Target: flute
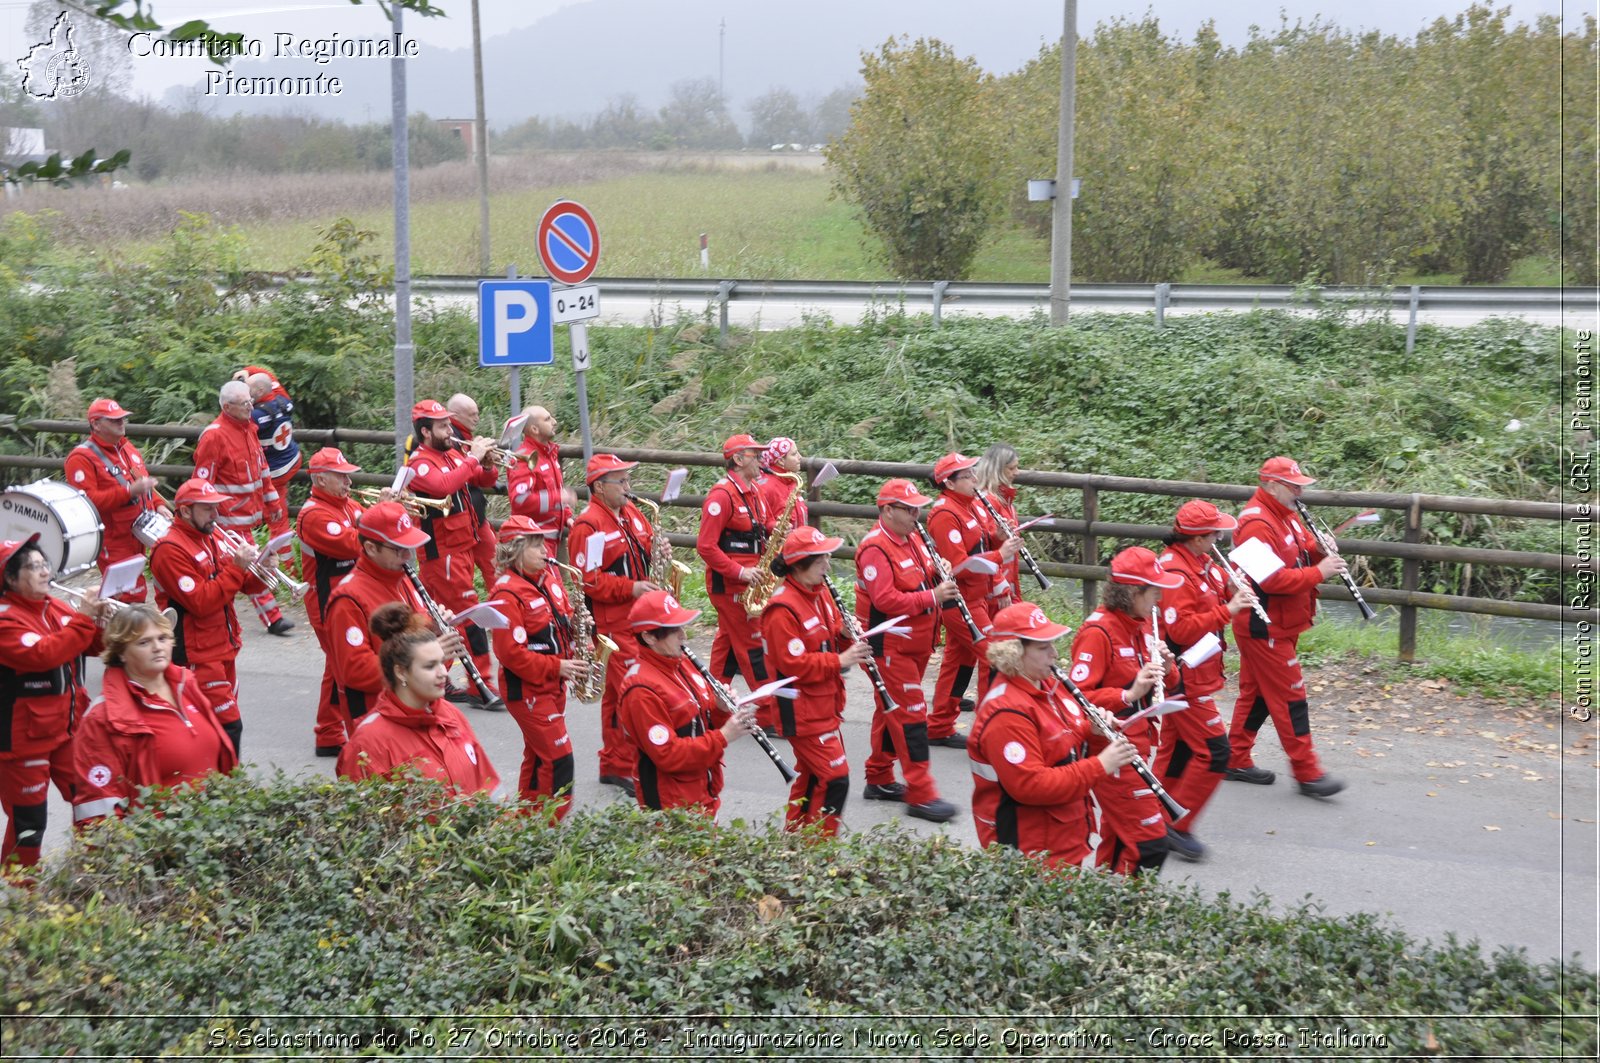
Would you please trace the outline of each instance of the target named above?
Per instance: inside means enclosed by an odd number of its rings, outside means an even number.
[[[711,687],[715,695],[729,712],[734,712],[737,707],[736,698],[729,688],[714,677],[710,671],[685,644],[682,654]],[[798,775],[787,765],[762,728],[758,727],[750,734],[779,771],[786,783],[792,783]]]
[[[1160,632],[1159,605],[1152,607],[1151,619],[1152,623],[1152,634],[1147,637],[1147,651],[1154,662],[1161,662],[1163,643]],[[1162,676],[1157,679],[1153,692],[1154,702],[1158,704],[1166,699],[1164,677],[1164,671]]]
[[[917,521],[915,527],[929,555],[941,582],[952,579],[950,566],[938,552],[922,521]],[[975,621],[963,597],[959,593],[952,603],[957,607],[965,622],[974,643],[982,641],[984,636]]]
[[[1103,709],[1089,701],[1059,666],[1051,665],[1051,673],[1065,688],[1098,731],[1108,739],[1114,741],[1118,738],[1127,739]],[[1130,765],[1161,803],[1168,816],[1175,822],[1186,816],[1189,810],[1183,806],[1163,787],[1141,755],[1136,752]]]
[[[841,614],[845,631],[853,641],[864,642],[863,630],[854,614],[846,610],[836,586],[828,575],[824,574],[823,581],[836,607]],[[883,704],[885,712],[893,712],[899,707],[889,694],[888,690],[874,659],[870,654],[861,664]]]
[[[474,686],[488,711],[502,712],[507,710],[504,701],[490,688],[473,661],[469,652],[464,652],[460,658],[467,676]],[[428,593],[414,566],[408,563],[402,567],[404,573],[437,626],[441,635],[449,631],[451,626],[442,610]]]
[[[1302,500],[1295,498],[1294,503],[1302,518],[1316,536],[1325,554],[1338,557],[1338,548],[1335,538],[1311,513]],[[1347,570],[1339,575],[1365,620],[1369,621],[1375,618],[1376,613],[1366,601]]]
[[[1041,590],[1048,590],[1052,587],[1049,579],[1043,574],[1025,542],[1021,538],[1017,528],[1013,526],[998,513],[980,490],[976,496],[986,510],[1008,537],[1017,537],[1019,546],[1018,555],[1023,564],[1036,579]]]
[[[1224,572],[1237,588],[1249,590],[1248,585],[1244,582],[1244,578],[1214,543],[1212,549]],[[1252,590],[1250,594],[1252,608],[1264,625],[1270,624],[1270,619],[1266,611]]]

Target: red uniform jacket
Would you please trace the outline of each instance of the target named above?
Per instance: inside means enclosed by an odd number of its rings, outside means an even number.
[[[799,492],[794,491],[795,484],[789,480],[767,472],[756,480],[756,486],[762,497],[766,512],[774,523],[781,517],[785,503],[793,492],[794,500],[790,509],[791,517],[790,530],[808,524],[808,509],[804,488],[805,482],[803,473],[797,473],[801,478]]]
[[[1042,689],[1023,677],[998,675],[977,712],[968,746],[973,782],[973,814],[980,843],[985,846],[1000,844],[1028,853],[1049,853],[1051,865],[1075,865],[1087,855],[1091,812],[1087,798],[1092,787],[1107,777],[1098,760],[1088,759],[1091,723],[1054,678],[1047,678]]]
[[[760,618],[767,655],[778,677],[795,677],[794,696],[777,696],[780,732],[786,737],[811,736],[838,730],[845,704],[845,685],[839,662],[839,652],[848,645],[842,618],[825,585],[807,589],[791,578],[785,578]]]
[[[507,489],[512,514],[528,516],[543,527],[555,523],[564,528],[572,518],[571,508],[563,501],[563,477],[559,453],[559,445],[553,442],[542,444],[525,437],[515,453],[520,459],[507,470]]]
[[[389,774],[400,766],[415,766],[424,777],[446,782],[462,793],[491,792],[499,785],[499,777],[467,720],[453,704],[441,698],[422,711],[410,709],[385,689],[375,702],[374,711],[365,715],[354,729],[339,756],[336,770],[341,777],[357,780]]]
[[[855,560],[857,576],[856,609],[864,631],[896,616],[909,617],[898,626],[911,628],[907,637],[881,633],[870,638],[875,658],[884,658],[886,641],[890,651],[914,654],[931,652],[938,627],[932,589],[937,582],[936,568],[918,537],[899,539],[880,522],[869,531],[857,548]]]
[[[493,487],[498,473],[495,466],[484,467],[470,455],[453,450],[444,452],[420,445],[410,456],[408,463],[416,472],[408,489],[412,494],[432,498],[451,498],[452,506],[449,516],[440,516],[431,508],[419,522],[422,529],[433,538],[422,547],[423,556],[431,560],[451,554],[470,553],[477,540],[478,519],[466,487],[473,484],[482,487]]]
[[[735,595],[747,586],[738,578],[740,568],[754,566],[763,551],[772,523],[759,490],[732,471],[710,489],[703,504],[696,550],[707,566],[707,585],[709,593]]]
[[[536,581],[510,569],[498,576],[491,597],[511,626],[491,631],[495,655],[500,663],[500,693],[506,701],[530,702],[536,697],[557,699],[564,710],[565,690],[560,675],[560,660],[572,657],[571,603],[553,566],[547,566]]]
[[[301,544],[301,579],[310,584],[312,589],[305,600],[308,617],[314,627],[320,626],[334,586],[353,569],[362,552],[358,530],[363,507],[350,498],[340,499],[314,486],[306,503],[301,509],[296,523],[296,534]]]
[[[148,475],[148,470],[137,448],[124,437],[115,448],[92,438],[73,449],[65,460],[64,473],[68,482],[83,492],[94,506],[103,525],[101,559],[114,561],[142,554],[145,548],[132,535],[132,524],[142,512],[156,510],[167,504],[157,491],[138,499],[130,493],[133,482]]]
[[[264,520],[264,511],[278,503],[278,493],[268,473],[267,462],[252,419],[239,420],[223,413],[203,430],[195,446],[195,476],[210,481],[214,488],[229,498],[219,509],[217,524],[245,533]]]
[[[1017,491],[1015,487],[1002,484],[993,492],[985,492],[985,497],[996,513],[1013,528],[1019,527],[1020,521],[1015,506]],[[1020,600],[1019,583],[1021,562],[1020,555],[1001,565],[999,576],[1006,585],[1003,589],[997,587],[997,593],[1008,593],[1013,601]],[[1003,529],[996,526],[997,536]]]
[[[1258,489],[1239,514],[1239,527],[1233,535],[1236,546],[1250,539],[1262,539],[1286,565],[1261,584],[1255,585],[1256,592],[1270,619],[1270,625],[1263,624],[1253,609],[1243,610],[1233,618],[1235,634],[1241,638],[1285,638],[1297,635],[1311,626],[1314,620],[1321,576],[1316,566],[1325,556],[1314,533],[1303,525],[1298,515],[1282,505],[1263,489]]]
[[[1149,656],[1146,639],[1152,629],[1148,619],[1136,619],[1120,612],[1098,609],[1086,618],[1072,641],[1070,677],[1090,702],[1120,717],[1127,717],[1151,702],[1154,693],[1125,706],[1122,695],[1124,690],[1131,686]],[[1147,759],[1155,743],[1156,731],[1147,717],[1131,725],[1124,733]],[[1164,680],[1170,692],[1178,681],[1177,669],[1169,669]]]
[[[100,649],[100,631],[95,621],[49,596],[36,602],[11,592],[0,594],[0,757],[19,757],[48,752],[66,741],[78,715],[90,704],[83,682],[85,654]]]
[[[170,606],[178,612],[172,661],[185,665],[232,659],[241,647],[240,627],[232,600],[241,592],[253,594],[265,590],[264,582],[232,562],[213,530],[204,535],[179,518],[165,537],[151,551],[150,566],[156,580],[157,602],[162,609]]]
[[[653,527],[633,503],[625,501],[621,514],[616,514],[595,499],[591,501],[573,525],[571,547],[574,565],[584,572],[583,592],[587,595],[598,632],[608,634],[620,631],[629,634],[628,614],[634,600],[633,582],[649,579],[649,564]],[[597,531],[605,535],[603,555],[593,569],[594,559],[587,556],[588,539]]]
[[[136,800],[141,788],[157,785],[176,785],[175,780],[158,778],[155,733],[147,716],[152,713],[177,711],[187,725],[212,731],[217,747],[216,773],[228,774],[238,765],[235,750],[191,671],[170,663],[164,675],[177,703],[175,707],[155,701],[119,667],[108,667],[104,674],[102,695],[91,705],[74,737],[74,823],[80,826],[111,814],[123,815]],[[201,774],[181,781],[196,781]]]
[[[720,707],[705,680],[683,658],[667,658],[640,644],[636,661],[622,681],[619,710],[625,730],[639,746],[636,795],[641,807],[656,809],[694,807],[714,817],[723,783],[723,753],[728,742],[719,729],[730,715]]]
[[[1184,544],[1173,544],[1159,559],[1167,572],[1180,574],[1185,583],[1164,593],[1160,604],[1163,638],[1177,657],[1208,633],[1216,634],[1226,646],[1226,632],[1232,616],[1227,608],[1226,576],[1212,559],[1194,553]],[[1179,663],[1184,692],[1190,699],[1215,692],[1225,686],[1224,653],[1220,652],[1193,669]]]
[[[953,571],[971,556],[980,556],[1000,567],[998,529],[977,500],[946,490],[934,502],[927,523],[927,528],[935,547]],[[969,606],[980,606],[990,612],[989,598],[1008,592],[1006,570],[1004,566],[993,576],[968,571],[955,576],[961,595]]]
[[[369,624],[372,615],[382,605],[392,602],[404,602],[417,612],[426,614],[426,610],[403,571],[380,568],[363,554],[349,574],[336,584],[329,599],[324,621],[333,658],[333,674],[352,717],[362,716],[386,688]]]

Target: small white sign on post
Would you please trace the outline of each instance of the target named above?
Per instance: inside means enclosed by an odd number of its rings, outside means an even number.
[[[560,324],[588,320],[599,317],[599,285],[590,284],[553,290],[551,297],[553,323]]]
[[[586,372],[590,367],[590,354],[587,339],[587,327],[582,321],[572,323],[569,327],[571,352],[573,368],[575,372]]]

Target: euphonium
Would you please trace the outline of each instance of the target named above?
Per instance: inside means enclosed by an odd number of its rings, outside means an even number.
[[[569,692],[580,701],[592,702],[600,697],[604,687],[605,671],[609,658],[619,647],[605,634],[596,634],[593,620],[582,585],[582,572],[574,567],[553,561],[559,571],[569,573],[578,581],[576,594],[568,591],[569,599],[574,603],[572,629],[575,658],[584,662],[588,667],[586,678],[571,684]]]
[[[652,511],[652,525],[653,529],[647,578],[651,582],[669,591],[675,599],[681,600],[683,580],[692,570],[686,565],[674,559],[671,543],[660,521],[660,506],[654,501],[629,492],[628,497],[630,501],[648,506]]]
[[[774,472],[770,475],[794,481],[794,487],[783,503],[781,511],[772,528],[762,554],[756,565],[756,575],[736,598],[751,617],[759,616],[777,589],[779,578],[772,570],[772,563],[779,555],[784,540],[792,529],[792,516],[795,500],[803,486],[803,478],[797,473]]]

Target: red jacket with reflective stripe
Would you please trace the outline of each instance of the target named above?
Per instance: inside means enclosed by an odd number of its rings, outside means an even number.
[[[278,502],[278,494],[268,473],[268,465],[252,420],[246,419],[241,421],[223,412],[203,430],[195,446],[195,476],[208,481],[228,499],[219,508],[217,524],[243,532],[262,522],[265,509]]]
[[[296,525],[296,534],[301,544],[301,579],[313,587],[304,600],[308,616],[314,628],[321,624],[327,602],[336,584],[353,569],[356,561],[362,554],[358,529],[363,507],[350,498],[339,499],[313,486],[309,499],[300,511]]]
[[[558,443],[543,444],[525,437],[515,453],[519,460],[507,469],[507,490],[512,515],[526,515],[541,525],[556,523],[564,528],[572,518],[571,510],[563,500],[563,478]]]
[[[998,547],[998,528],[976,499],[946,490],[935,500],[927,521],[927,529],[936,549],[954,571],[971,556],[980,556],[999,567],[999,572],[992,576],[970,571],[954,576],[963,597],[970,607],[976,605],[988,609],[989,597],[1003,592],[999,589],[1002,583],[1007,583],[1006,570],[1002,565]]]
[[[232,600],[240,593],[258,593],[266,588],[261,580],[233,562],[213,530],[203,535],[182,519],[175,519],[169,533],[151,550],[150,567],[156,581],[158,606],[176,608],[179,614],[172,660],[185,666],[234,658],[241,646],[240,628]]]
[[[793,698],[781,693],[777,696],[780,730],[785,737],[812,736],[839,729],[845,705],[845,686],[838,655],[848,645],[842,618],[824,584],[805,589],[791,577],[783,579],[761,617],[761,630],[774,677],[794,677]]]
[[[326,608],[324,624],[332,659],[334,679],[346,696],[352,716],[361,715],[374,704],[385,687],[375,644],[369,626],[372,615],[382,605],[392,602],[405,602],[416,612],[427,613],[403,571],[380,568],[363,554],[352,571],[335,586]]]
[[[100,648],[100,630],[93,620],[49,596],[36,602],[11,592],[0,594],[0,756],[15,757],[47,752],[66,740],[78,715],[90,704],[83,682],[84,655]]]
[[[135,500],[128,487],[133,482],[150,474],[137,448],[128,439],[122,439],[116,447],[93,439],[101,454],[87,442],[80,444],[71,451],[65,461],[64,474],[68,483],[84,492],[95,508],[103,525],[101,556],[113,561],[144,553],[145,548],[132,536],[132,525],[142,512],[156,510],[167,504],[158,491]]]
[[[714,817],[723,783],[723,755],[728,741],[719,729],[729,718],[700,674],[685,659],[665,657],[640,644],[637,658],[622,681],[619,708],[624,729],[639,747],[636,797],[642,807],[657,809],[694,807]]]
[[[499,776],[466,719],[452,703],[441,698],[423,710],[410,709],[385,689],[377,700],[373,711],[364,715],[353,730],[337,761],[338,775],[355,780],[389,774],[401,766],[415,766],[423,777],[446,782],[462,793],[491,792],[499,785]]]
[[[1325,556],[1314,533],[1301,522],[1298,515],[1282,505],[1262,487],[1248,501],[1239,514],[1239,527],[1234,533],[1235,547],[1251,539],[1263,540],[1286,565],[1256,587],[1258,596],[1270,619],[1270,625],[1263,625],[1252,609],[1243,610],[1233,618],[1234,631],[1239,638],[1291,637],[1309,628],[1314,620],[1321,574],[1315,567]]]
[[[483,467],[472,455],[452,450],[445,453],[423,445],[417,448],[408,459],[408,465],[416,471],[408,489],[409,493],[428,498],[451,498],[453,505],[448,516],[440,516],[430,507],[419,523],[423,531],[433,538],[420,549],[423,556],[433,559],[456,553],[470,552],[477,540],[478,519],[467,491],[467,486],[493,487],[497,476],[496,466]]]
[[[583,572],[583,592],[588,596],[597,631],[608,635],[618,631],[630,634],[628,614],[634,600],[633,585],[636,580],[649,580],[649,561],[654,527],[633,503],[625,501],[621,515],[614,513],[597,500],[592,500],[573,524],[570,547],[573,564]],[[597,532],[604,533],[605,539],[602,556],[597,563],[587,555],[589,538]]]
[[[767,533],[774,523],[767,512],[760,490],[753,484],[746,484],[735,472],[731,472],[712,487],[704,500],[696,545],[697,552],[707,566],[707,590],[714,594],[737,594],[747,585],[738,579],[740,568],[754,566],[762,552]]]
[[[858,545],[855,560],[857,576],[856,613],[865,631],[897,615],[909,617],[898,625],[911,629],[905,637],[888,633],[873,637],[875,657],[896,652],[914,654],[931,652],[938,626],[932,588],[938,582],[935,566],[915,533],[908,539],[898,539],[880,523],[871,529]]]
[[[1208,633],[1216,634],[1226,648],[1226,632],[1232,617],[1226,606],[1227,595],[1224,575],[1213,559],[1194,554],[1186,545],[1175,543],[1159,557],[1166,572],[1179,574],[1185,580],[1179,587],[1164,591],[1160,603],[1162,637],[1177,657]],[[1225,652],[1219,652],[1193,670],[1179,662],[1185,693],[1193,706],[1195,697],[1213,693],[1225,685],[1224,662]]]

